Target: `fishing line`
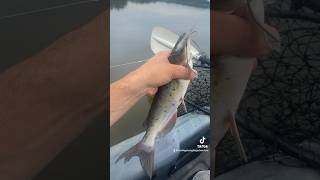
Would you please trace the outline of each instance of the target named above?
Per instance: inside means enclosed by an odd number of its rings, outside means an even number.
[[[123,66],[135,64],[145,62],[148,60],[141,60],[139,61],[135,61],[121,64],[112,66],[110,66],[111,69],[114,68]]]
[[[60,8],[69,7],[78,5],[82,4],[93,3],[99,2],[101,0],[87,0],[83,1],[80,1],[66,4],[62,5],[59,5],[51,7],[45,8],[34,10],[32,10],[24,12],[18,13],[7,15],[0,17],[0,20],[11,18],[19,16],[34,14],[36,13],[48,11]]]

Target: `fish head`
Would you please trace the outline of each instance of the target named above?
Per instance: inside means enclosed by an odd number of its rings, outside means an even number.
[[[191,36],[193,32],[187,32],[189,33],[184,33],[181,35],[179,37],[177,41],[170,54],[169,58],[168,58],[170,63],[180,65],[186,66],[190,66],[191,60]]]

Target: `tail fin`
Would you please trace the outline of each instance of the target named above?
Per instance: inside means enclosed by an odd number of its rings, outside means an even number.
[[[124,158],[125,163],[130,160],[133,156],[138,156],[140,160],[140,162],[144,170],[150,178],[150,179],[152,178],[154,163],[154,148],[151,146],[146,145],[142,142],[140,142],[134,146],[119,156],[117,160],[116,161],[117,163],[120,159]]]

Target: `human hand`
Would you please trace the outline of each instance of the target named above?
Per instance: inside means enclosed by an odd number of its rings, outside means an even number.
[[[163,51],[158,53],[150,59],[144,64],[135,71],[130,74],[138,79],[138,86],[144,91],[145,95],[154,95],[157,91],[158,87],[162,86],[166,84],[175,79],[180,79],[191,80],[196,77],[196,72],[186,67],[179,65],[171,64],[168,59],[170,52],[168,51]]]

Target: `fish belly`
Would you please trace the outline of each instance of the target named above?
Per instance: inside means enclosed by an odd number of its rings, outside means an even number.
[[[214,128],[214,145],[216,146],[224,136],[227,131],[229,127],[229,122],[226,121],[226,119],[230,114],[233,116],[235,115],[241,99],[245,91],[247,83],[249,79],[256,62],[256,58],[249,58],[227,57],[221,57],[216,59],[215,64],[213,69],[214,77],[214,83],[213,92],[214,90],[213,99],[213,108],[214,122],[213,120]]]
[[[158,96],[154,99],[155,103],[153,103],[147,121],[150,121],[149,126],[146,133],[145,143],[150,145],[154,145],[156,138],[162,134],[167,134],[175,124],[176,118],[177,109],[181,103],[184,97],[188,87],[190,81],[186,80],[174,80],[164,88],[160,89],[160,92],[158,92]]]

